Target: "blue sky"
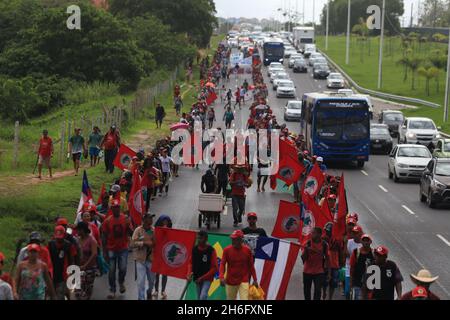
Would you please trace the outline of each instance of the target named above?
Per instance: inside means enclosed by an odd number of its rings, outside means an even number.
[[[320,19],[320,15],[327,0],[215,0],[219,17],[244,17],[251,18],[255,17],[260,19],[263,18],[276,18],[281,19],[280,15],[277,11],[278,8],[289,8],[289,2],[292,11],[295,11],[297,6],[300,14],[303,12],[303,2],[305,7],[305,22],[311,22],[315,18],[316,23],[318,23]],[[418,14],[417,12],[418,4],[425,1],[423,0],[404,0],[405,6],[405,23],[409,23],[411,12],[411,4],[414,3],[414,7],[413,16],[417,18]]]

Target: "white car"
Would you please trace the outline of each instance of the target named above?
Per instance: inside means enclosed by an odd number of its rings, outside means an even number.
[[[280,66],[276,65],[278,66],[269,67],[268,70],[268,76],[271,77],[273,73],[280,72],[284,72],[285,70],[283,66]]]
[[[405,119],[403,125],[399,129],[399,143],[412,144],[419,144],[427,146],[430,146],[430,144],[436,145],[437,141],[442,137],[439,132],[440,128],[436,126],[432,119],[426,118],[413,117]]]
[[[341,94],[347,96],[351,96],[355,94],[353,90],[351,89],[340,89],[339,91],[338,89],[338,94]]]
[[[297,51],[294,49],[289,49],[285,50],[284,58],[289,59],[292,55],[297,54]]]
[[[273,90],[275,91],[277,89],[278,85],[279,82],[285,80],[290,80],[290,78],[288,74],[284,72],[279,72],[281,73],[276,73],[273,79]]]
[[[343,89],[345,86],[345,80],[343,76],[339,73],[330,73],[330,74],[327,79],[327,88],[332,88]]]
[[[421,178],[424,171],[433,157],[427,147],[420,145],[415,145],[405,144],[403,145],[398,145],[394,148],[389,156],[388,167],[388,174],[390,179],[394,179],[395,182],[399,182],[402,179],[415,179],[419,180]]]
[[[296,96],[296,89],[295,85],[293,81],[287,80],[281,80],[283,81],[279,81],[276,93],[276,97],[279,98],[286,97],[295,98]]]
[[[314,65],[316,59],[320,58],[324,58],[322,54],[315,52],[317,53],[312,53],[309,59],[309,65],[312,66]]]
[[[303,56],[300,54],[297,53],[292,55],[291,56],[288,62],[288,66],[289,68],[293,68],[295,60],[302,59],[303,59]]]
[[[289,121],[294,120],[294,121],[299,120],[301,119],[302,103],[302,101],[292,100],[294,101],[288,101],[285,107],[284,118],[285,121]]]
[[[275,71],[271,72],[270,75],[270,82],[273,83],[273,81],[275,78],[277,74],[281,73],[285,73],[287,72],[283,69],[275,69]]]

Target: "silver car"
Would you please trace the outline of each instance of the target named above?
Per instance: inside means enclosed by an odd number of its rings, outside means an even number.
[[[399,182],[402,179],[420,179],[426,167],[432,158],[431,154],[427,147],[420,145],[410,145],[407,144],[403,145],[398,145],[394,148],[389,156],[388,167],[388,174],[390,179],[394,179],[395,182]]]
[[[302,105],[302,101],[292,100],[294,101],[288,101],[285,107],[284,118],[285,121],[299,121],[301,118]]]

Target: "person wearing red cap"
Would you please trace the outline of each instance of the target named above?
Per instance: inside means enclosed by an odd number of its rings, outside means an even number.
[[[253,278],[255,286],[258,286],[253,256],[250,248],[243,244],[244,234],[241,230],[235,230],[231,236],[232,244],[224,249],[220,268],[219,277],[221,281],[221,285],[226,287],[227,300],[236,300],[239,291],[240,300],[248,300],[250,275]]]
[[[246,169],[242,167],[235,166],[232,170],[229,182],[232,188],[231,192],[233,213],[234,223],[234,227],[238,227],[238,224],[242,222],[242,217],[244,214],[245,210],[246,194],[245,196],[246,189],[251,185],[251,181],[248,173]]]
[[[251,212],[247,214],[248,227],[247,227],[241,230],[245,234],[243,235],[248,235],[260,237],[267,237],[267,235],[266,231],[262,228],[258,228],[257,226],[257,222],[258,218],[256,213],[255,212]]]
[[[424,287],[418,286],[412,290],[412,300],[429,300],[428,297],[428,291]]]
[[[352,295],[352,300],[361,300],[359,299],[367,300],[368,295],[366,284],[366,275],[367,267],[374,263],[374,257],[372,247],[371,249],[372,240],[370,236],[366,234],[361,236],[361,242],[362,246],[358,249],[356,249],[351,253],[350,264],[350,284]]]
[[[372,299],[377,300],[394,300],[396,291],[398,300],[402,295],[402,286],[403,278],[399,269],[395,262],[388,260],[388,256],[389,252],[387,248],[383,246],[378,246],[374,251],[375,261],[375,265],[380,268],[380,273],[381,277],[380,284],[381,284],[380,289],[375,289],[371,291],[371,295]]]
[[[34,243],[27,246],[28,255],[28,260],[21,262],[17,268],[15,281],[16,285],[16,289],[15,296],[17,296],[19,300],[45,300],[46,292],[48,292],[51,298],[55,300],[56,295],[50,275],[47,265],[39,259],[39,254],[41,250],[41,246]]]
[[[40,245],[41,248],[39,256],[39,259],[46,263],[49,270],[51,277],[53,274],[53,268],[49,252],[47,248],[47,247],[42,244],[43,240],[41,234],[38,232],[34,231],[32,232],[31,232],[29,236],[29,240],[27,246],[26,246],[21,249],[17,258],[17,262],[16,266],[18,267],[19,264],[24,261],[28,259],[28,245],[31,244],[36,244]]]
[[[130,218],[121,213],[120,206],[120,200],[114,199],[111,205],[112,215],[107,218],[102,225],[101,229],[102,233],[104,247],[107,254],[106,260],[109,261],[109,280],[110,294],[108,295],[108,299],[115,299],[116,289],[116,271],[118,266],[120,293],[122,294],[126,292],[125,283],[125,279],[127,271],[128,252],[129,244],[129,238],[132,234]]]
[[[66,230],[63,225],[59,225],[55,227],[53,239],[49,242],[47,247],[48,249],[53,267],[53,285],[55,289],[56,293],[56,300],[65,300],[65,296],[70,297],[66,284],[67,276],[67,267],[74,264],[74,257],[77,255],[76,250],[69,241],[65,239],[66,235]]]
[[[361,227],[356,225],[351,229],[350,238],[346,242],[344,248],[344,254],[346,259],[345,266],[345,287],[344,291],[347,300],[350,300],[351,296],[350,297],[351,290],[350,281],[351,283],[350,266],[350,258],[352,253],[355,249],[359,249],[362,246],[361,241],[361,236],[363,235],[363,231]],[[349,221],[352,222],[354,221]]]
[[[9,275],[10,274],[3,273],[3,269],[5,261],[5,257],[3,253],[1,251],[0,253],[0,301],[13,300],[14,300],[14,298],[12,280]]]
[[[66,231],[65,234],[65,239],[70,242],[73,248],[70,251],[72,255],[74,265],[79,265],[79,261],[81,253],[80,254],[80,249],[79,244],[73,233],[74,232],[73,227],[74,229],[76,225],[70,225],[69,227],[68,220],[65,218],[58,218],[56,222],[56,226],[63,226]]]
[[[432,275],[429,270],[423,269],[416,274],[410,274],[410,277],[413,283],[419,287],[426,289],[427,296],[427,300],[435,300],[433,301],[440,300],[438,296],[431,291],[430,286],[439,279],[439,276],[432,276]],[[414,290],[406,293],[401,297],[401,300],[414,300],[413,293]]]

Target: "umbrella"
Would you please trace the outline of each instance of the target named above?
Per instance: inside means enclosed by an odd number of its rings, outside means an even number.
[[[170,126],[170,130],[173,131],[175,131],[179,129],[189,129],[189,124],[181,123],[175,123]]]
[[[266,110],[268,108],[267,105],[263,105],[261,104],[257,106],[256,109],[259,110]]]
[[[205,86],[215,88],[216,86],[211,82],[209,82],[205,84],[207,85]]]

